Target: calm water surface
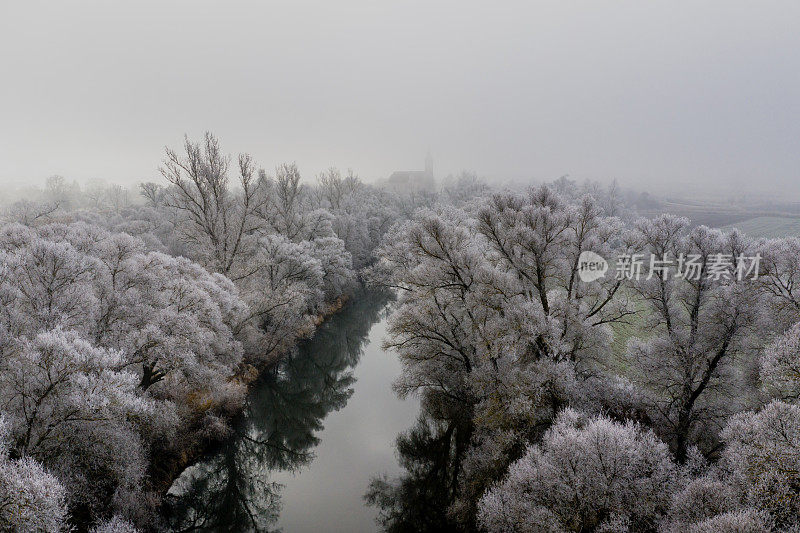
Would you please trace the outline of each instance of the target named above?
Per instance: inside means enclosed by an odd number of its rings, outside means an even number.
[[[183,473],[170,490],[173,528],[177,531],[203,531],[368,532],[376,531],[375,510],[364,506],[362,498],[371,477],[382,472],[399,473],[393,447],[396,435],[413,424],[419,407],[414,400],[399,401],[390,387],[401,369],[396,357],[379,348],[385,333],[386,296],[364,291],[353,302],[319,328],[313,339],[303,344],[297,354],[284,360],[274,372],[269,372],[252,388],[244,418],[236,425],[234,436],[214,455]]]

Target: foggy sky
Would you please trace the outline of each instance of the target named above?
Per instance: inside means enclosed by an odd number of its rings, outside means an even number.
[[[673,1],[499,2],[372,1],[264,2],[20,2],[0,2],[0,183],[38,180],[55,173],[74,179],[98,178],[127,183],[156,177],[164,145],[179,146],[184,132],[195,138],[210,129],[218,135],[226,152],[248,151],[268,170],[285,161],[296,161],[307,179],[326,167],[352,168],[366,180],[386,177],[392,170],[421,168],[426,150],[433,152],[437,177],[466,168],[497,179],[616,178],[624,184],[716,184],[735,189],[787,187],[800,198],[800,2]]]

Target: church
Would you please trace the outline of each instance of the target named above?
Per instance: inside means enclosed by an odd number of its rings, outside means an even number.
[[[423,191],[430,192],[434,191],[436,187],[433,171],[433,160],[431,154],[427,153],[425,160],[425,170],[394,171],[388,179],[387,184],[389,188],[399,191],[410,192],[419,192]]]

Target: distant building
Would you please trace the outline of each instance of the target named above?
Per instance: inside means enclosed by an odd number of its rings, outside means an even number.
[[[424,191],[434,191],[436,186],[433,171],[433,160],[429,152],[425,159],[425,170],[397,171],[393,172],[388,179],[387,184],[389,188],[401,191],[415,192]]]

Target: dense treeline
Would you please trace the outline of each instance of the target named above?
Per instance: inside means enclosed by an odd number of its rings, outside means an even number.
[[[157,513],[162,494],[190,451],[227,436],[231,418],[242,409],[247,384],[259,371],[312,332],[320,316],[338,307],[354,288],[359,269],[373,262],[373,250],[405,207],[382,191],[331,168],[312,186],[302,184],[295,165],[282,165],[271,175],[257,169],[247,154],[232,160],[223,153],[216,138],[209,134],[199,144],[188,140],[180,153],[168,149],[161,171],[168,184],[142,183],[138,201],[121,187],[82,191],[55,177],[35,199],[16,202],[7,209],[6,222],[0,229],[0,471],[0,524],[3,530],[52,532],[74,528],[99,531],[154,530],[163,528]]]
[[[187,140],[180,152],[168,149],[161,170],[166,184],[143,183],[137,198],[121,187],[79,189],[53,177],[42,192],[8,206],[0,237],[0,525],[8,531],[154,531],[168,528],[158,513],[166,483],[206,444],[224,439],[255,375],[313,332],[320,319],[347,299],[362,276],[396,291],[386,342],[405,365],[395,389],[421,398],[420,419],[396,441],[404,476],[375,478],[366,495],[387,531],[795,531],[800,515],[800,294],[800,239],[753,240],[736,231],[723,232],[668,215],[640,220],[623,192],[563,179],[528,191],[496,193],[470,173],[447,180],[439,192],[389,192],[331,168],[310,185],[303,183],[295,164],[282,165],[269,175],[244,154],[232,160],[209,134],[200,143]],[[609,273],[589,282],[580,278],[580,256],[588,250],[612,261]],[[645,257],[638,275],[614,275],[634,253]],[[741,277],[719,269],[724,256],[734,271],[744,266],[741,258],[761,259]]]
[[[380,261],[369,270],[374,282],[397,288],[400,298],[390,318],[387,346],[395,350],[405,366],[396,388],[401,395],[418,394],[423,405],[417,424],[398,439],[398,452],[406,473],[398,478],[376,477],[365,498],[381,510],[380,520],[387,531],[597,531],[612,532],[637,531],[795,531],[800,517],[800,373],[798,369],[800,302],[796,289],[800,274],[800,241],[794,238],[754,241],[737,232],[690,226],[687,220],[666,214],[654,219],[618,219],[625,211],[613,195],[586,196],[564,180],[523,193],[481,194],[456,206],[441,205],[418,211],[411,220],[395,224],[379,250]],[[603,278],[586,282],[579,278],[579,256],[586,250],[617,262]],[[641,276],[615,275],[614,271],[635,253],[644,254]],[[719,268],[722,257],[731,261],[723,273]],[[696,275],[687,276],[688,257]],[[619,335],[630,336],[620,349]]]

